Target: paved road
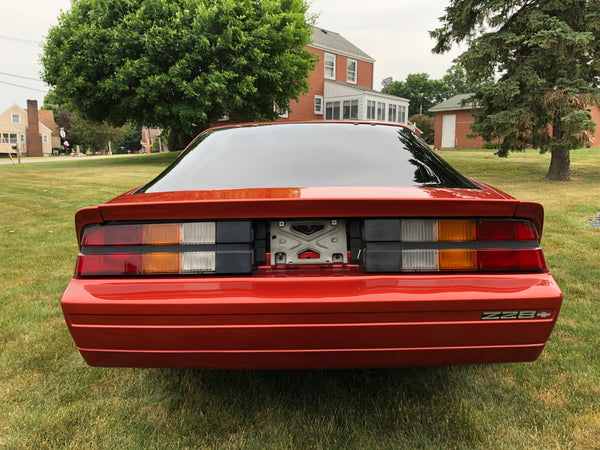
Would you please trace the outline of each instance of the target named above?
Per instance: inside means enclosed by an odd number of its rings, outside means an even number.
[[[59,156],[37,157],[21,157],[21,164],[32,163],[46,162],[61,161],[73,161],[90,160],[108,158],[124,158],[138,156],[140,155],[119,154],[117,155],[99,155],[91,157],[83,156],[79,157],[67,156]],[[10,158],[0,158],[0,165],[13,164],[18,164],[18,160],[15,156],[12,161]]]

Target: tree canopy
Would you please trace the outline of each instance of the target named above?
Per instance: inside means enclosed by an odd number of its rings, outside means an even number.
[[[430,33],[438,42],[433,52],[441,53],[449,50],[453,43],[467,42],[469,47],[458,59],[470,75],[480,82],[475,98],[483,111],[476,115],[473,131],[489,141],[501,138],[502,146],[499,155],[506,156],[508,150],[520,150],[530,147],[553,153],[547,178],[567,181],[570,177],[570,151],[585,144],[596,128],[587,109],[599,99],[600,66],[600,1],[581,0],[452,0],[441,20],[442,27]]]
[[[287,106],[290,99],[296,99],[309,88],[307,78],[315,63],[315,56],[304,48],[310,42],[311,28],[307,18],[307,3],[303,0],[73,0],[71,10],[61,15],[58,24],[49,31],[42,59],[45,81],[52,86],[57,97],[73,111],[88,119],[107,122],[117,126],[132,122],[168,129],[172,142],[174,135],[181,136],[180,145],[227,112],[248,121],[275,119],[274,102],[281,107]]]
[[[440,80],[431,79],[428,73],[421,73],[409,74],[404,81],[394,81],[387,86],[383,88],[382,92],[393,95],[405,98],[410,101],[409,110],[409,116],[424,114],[432,116],[428,109],[449,98],[458,94],[472,93],[475,89],[475,85],[469,80],[463,68],[458,65],[453,65]]]
[[[427,113],[428,109],[440,102],[444,100],[445,90],[441,81],[431,79],[427,73],[417,73],[413,74],[409,74],[404,81],[394,81],[382,89],[384,93],[405,98],[409,100],[409,116],[423,113]]]

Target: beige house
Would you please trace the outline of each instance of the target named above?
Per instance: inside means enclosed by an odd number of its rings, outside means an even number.
[[[24,109],[15,104],[0,114],[0,155],[14,154],[18,151],[13,148],[16,145],[22,156],[47,156],[52,154],[52,149],[60,146],[59,128],[55,122],[52,111],[48,110],[37,110],[37,101],[28,101],[29,109]],[[32,139],[37,139],[40,144],[32,143]],[[30,135],[36,135],[36,137],[30,137]]]

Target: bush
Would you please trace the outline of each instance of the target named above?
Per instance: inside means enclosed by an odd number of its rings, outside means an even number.
[[[486,149],[494,149],[494,150],[498,149],[498,143],[496,142],[486,142],[483,144],[483,148]]]
[[[434,118],[424,114],[416,114],[410,117],[409,116],[409,121],[415,124],[422,132],[421,137],[429,144],[433,144],[434,132],[434,125],[435,121]]]

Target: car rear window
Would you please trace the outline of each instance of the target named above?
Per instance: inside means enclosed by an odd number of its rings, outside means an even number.
[[[455,188],[478,189],[477,185],[461,175],[433,152],[426,143],[407,128],[396,126],[344,123],[282,124],[252,125],[210,130],[200,135],[176,161],[155,179],[135,193],[151,193],[175,191],[268,188],[351,186],[382,186]]]

